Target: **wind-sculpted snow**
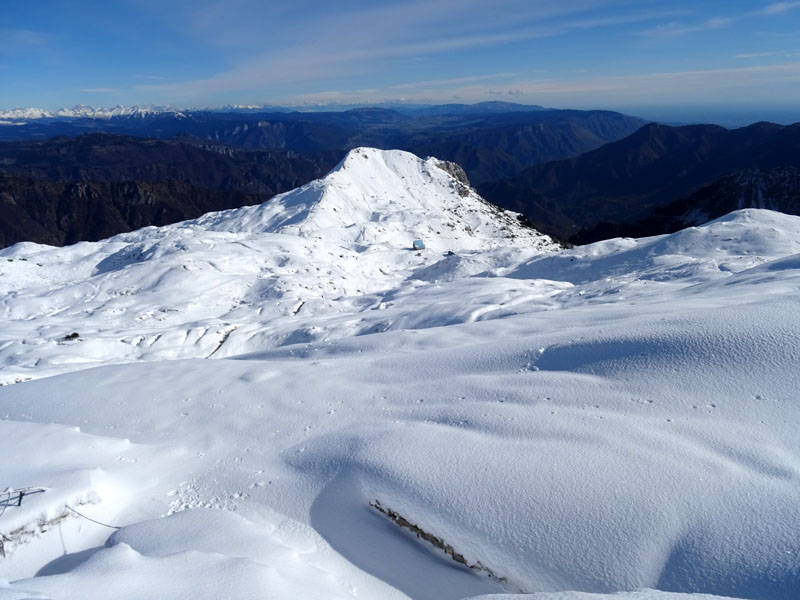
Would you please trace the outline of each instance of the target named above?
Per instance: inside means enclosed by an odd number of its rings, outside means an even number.
[[[800,357],[800,219],[760,210],[741,211],[701,227],[658,238],[613,240],[564,251],[481,201],[435,165],[401,153],[355,150],[329,177],[262,205],[58,250],[25,244],[0,253],[3,291],[0,354],[3,382],[34,379],[0,388],[0,411],[9,464],[0,485],[38,485],[48,490],[0,516],[7,557],[0,560],[0,598],[83,598],[102,592],[109,598],[202,598],[235,597],[596,600],[669,600],[723,597],[791,600],[800,588],[800,413],[797,402]],[[65,504],[98,521],[123,528],[115,532],[66,510]],[[425,239],[426,251],[409,250],[414,238]]]

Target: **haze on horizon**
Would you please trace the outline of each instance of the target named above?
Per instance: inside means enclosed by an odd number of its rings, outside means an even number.
[[[31,106],[49,109],[71,105],[160,104],[188,107],[240,104],[323,105],[395,103],[469,103],[498,100],[563,108],[608,108],[660,120],[729,122],[762,120],[800,121],[800,1],[763,2],[734,0],[699,3],[683,0],[667,3],[650,0],[577,0],[569,2],[517,0],[456,0],[377,2],[350,0],[323,6],[308,0],[264,3],[257,0],[150,0],[86,1],[74,4],[46,0],[6,7],[0,30],[0,108]]]

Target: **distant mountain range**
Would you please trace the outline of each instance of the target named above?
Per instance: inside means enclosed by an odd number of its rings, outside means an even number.
[[[730,182],[739,180],[741,172],[777,173],[778,168],[800,166],[800,124],[785,126],[758,122],[748,127],[730,130],[714,125],[698,125],[679,127],[649,124],[628,137],[577,157],[534,166],[505,181],[487,183],[478,187],[483,196],[497,204],[523,213],[540,229],[559,238],[583,243],[617,235],[637,235],[644,231],[661,233],[675,230],[684,221],[655,218],[659,214],[681,215],[693,211],[693,203],[709,195],[693,195],[706,186],[714,186],[716,199],[703,210],[710,210],[711,206],[760,207],[759,200],[742,201],[747,196],[732,188]],[[790,203],[791,194],[783,186],[792,184],[780,176],[770,185],[760,188],[772,195],[766,201],[779,210],[796,211],[796,203]],[[724,215],[715,209],[707,214]],[[661,231],[656,225],[656,220],[663,226]]]
[[[64,120],[81,118],[102,119],[133,115],[144,116],[159,114],[176,114],[208,112],[215,113],[245,113],[264,112],[275,113],[288,112],[321,113],[340,112],[356,109],[364,109],[363,105],[284,106],[263,104],[228,104],[211,108],[195,109],[177,109],[168,105],[118,105],[111,107],[100,107],[81,105],[50,110],[33,107],[6,109],[0,109],[0,121],[17,125],[34,120]],[[489,101],[473,104],[452,104],[438,105],[395,103],[380,103],[374,107],[395,110],[414,116],[428,116],[444,114],[537,111],[553,110],[537,105],[528,105],[499,101]]]
[[[0,127],[0,139],[17,140],[0,142],[0,197],[6,209],[0,217],[0,246],[26,240],[58,245],[97,239],[146,225],[161,225],[198,216],[204,212],[263,202],[278,193],[290,190],[324,174],[356,146],[407,149],[422,157],[432,156],[461,163],[473,183],[513,176],[523,168],[544,161],[572,156],[621,138],[640,127],[643,122],[617,113],[601,111],[561,111],[502,103],[487,103],[477,106],[416,107],[405,112],[383,108],[315,113],[193,112],[186,113],[116,107],[116,114],[99,118],[93,109],[78,107],[68,116],[36,119],[26,123]]]
[[[762,123],[731,130],[716,125],[666,126],[607,111],[574,111],[494,102],[470,105],[359,108],[335,112],[260,112],[260,106],[223,107],[218,111],[171,111],[159,108],[117,107],[100,110],[79,106],[67,112],[0,127],[0,142],[0,200],[5,208],[0,219],[0,246],[27,240],[59,245],[99,238],[146,225],[161,225],[217,210],[261,202],[323,175],[354,147],[396,148],[459,163],[480,193],[495,204],[523,213],[538,229],[562,240],[584,243],[616,236],[639,236],[673,232],[745,207],[769,208],[799,215],[797,171],[800,167],[800,124],[789,126]]]
[[[29,107],[0,110],[0,122],[6,125],[22,125],[30,121],[41,121],[64,120],[83,118],[94,119],[108,119],[116,117],[137,116],[143,117],[158,114],[179,112],[165,106],[127,106],[119,105],[112,107],[95,107],[84,105],[77,105],[71,108],[63,108],[51,110]]]
[[[627,136],[645,123],[641,120],[609,111],[546,110],[541,107],[492,102],[478,105],[454,105],[406,108],[402,111],[385,108],[364,108],[335,112],[255,112],[251,110],[227,112],[203,111],[166,112],[147,109],[114,109],[118,114],[100,117],[92,115],[91,109],[72,111],[76,115],[70,118],[22,120],[17,125],[0,126],[0,141],[46,139],[62,135],[74,137],[93,131],[159,139],[188,139],[259,150],[304,152],[337,151],[342,158],[349,149],[361,146],[412,151],[420,156],[433,156],[461,163],[474,183],[511,177],[526,167],[546,161],[571,157]]]

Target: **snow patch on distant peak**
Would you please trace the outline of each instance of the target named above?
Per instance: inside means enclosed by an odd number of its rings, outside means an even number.
[[[142,117],[164,113],[171,113],[180,114],[176,110],[168,106],[139,106],[135,105],[131,106],[119,105],[105,108],[82,105],[77,105],[70,108],[61,108],[53,110],[48,110],[37,108],[17,108],[6,110],[0,110],[0,124],[20,124],[27,121],[85,118],[100,119],[108,119],[116,117],[128,117],[135,116]]]

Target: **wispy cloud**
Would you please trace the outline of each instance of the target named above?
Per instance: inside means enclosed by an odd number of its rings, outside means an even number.
[[[782,53],[774,51],[770,51],[766,52],[762,52],[740,53],[735,55],[735,58],[745,59],[766,57],[775,56]]]
[[[490,89],[484,91],[484,94],[492,96],[504,96],[511,99],[514,99],[525,95],[525,91],[521,89],[510,89],[498,90]]]
[[[407,89],[434,88],[449,87],[449,86],[501,79],[508,79],[518,77],[519,73],[507,73],[498,73],[475,76],[452,78],[408,82],[392,86],[392,89],[400,90]]]
[[[505,0],[501,11],[492,0],[400,0],[389,3],[378,3],[361,0],[344,1],[336,11],[313,10],[313,4],[299,0],[292,5],[258,0],[202,0],[193,2],[191,12],[187,14],[190,27],[199,35],[219,46],[243,47],[250,44],[262,49],[274,49],[294,44],[300,46],[310,42],[327,44],[335,40],[346,44],[391,43],[440,37],[445,31],[460,35],[508,31],[567,17],[615,4],[619,0],[574,0],[570,2],[530,2],[526,0]],[[282,26],[265,37],[263,24],[281,21]]]
[[[656,27],[638,32],[638,35],[651,38],[672,38],[694,33],[706,31],[723,29],[732,23],[733,19],[729,17],[717,17],[698,23],[686,23],[674,21],[658,25]]]
[[[87,93],[105,94],[114,93],[118,93],[122,91],[122,90],[118,88],[102,87],[96,87],[94,88],[81,88],[79,91]]]
[[[0,35],[6,43],[13,44],[31,46],[44,45],[47,41],[47,36],[42,33],[26,29],[0,29]]]
[[[48,45],[49,39],[47,35],[39,32],[27,29],[18,29],[0,28],[0,53],[5,54],[15,54],[46,49]]]
[[[619,25],[632,24],[661,19],[683,16],[691,14],[691,11],[680,9],[679,10],[636,12],[623,14],[612,16],[606,16],[590,18],[572,21],[567,24],[567,27],[578,29],[588,29],[605,27]]]
[[[555,81],[533,82],[526,90],[530,92],[570,92],[583,93],[599,91],[619,93],[632,96],[643,95],[652,96],[653,92],[672,97],[695,93],[712,92],[717,95],[723,90],[747,88],[785,83],[796,85],[800,82],[800,62],[787,64],[769,65],[750,67],[672,72],[657,72],[626,76],[594,77],[568,81]]]
[[[789,2],[778,2],[770,4],[763,8],[760,12],[762,14],[772,16],[785,14],[794,9],[800,8],[800,1],[791,1]]]
[[[656,72],[622,76],[591,76],[566,79],[546,78],[532,80],[518,79],[503,87],[477,83],[438,88],[405,86],[401,96],[395,88],[378,91],[332,91],[309,95],[298,95],[285,99],[286,104],[363,103],[387,101],[428,102],[449,102],[457,99],[470,102],[483,100],[487,97],[554,106],[596,106],[603,103],[639,105],[676,102],[695,103],[719,102],[722,93],[734,99],[739,93],[744,100],[755,98],[767,102],[782,99],[774,96],[776,88],[787,86],[791,88],[790,96],[794,97],[800,87],[800,62],[736,68],[669,72]]]
[[[789,51],[783,50],[785,51],[766,51],[760,52],[740,53],[735,55],[735,58],[744,59],[760,58],[780,56],[786,58],[790,58],[800,56],[800,50],[795,50]]]
[[[502,11],[498,11],[493,0],[443,0],[437,1],[408,0],[387,4],[369,4],[353,10],[307,18],[293,27],[287,27],[275,36],[264,37],[262,28],[256,34],[257,51],[245,53],[227,69],[211,76],[178,83],[160,84],[156,82],[136,86],[140,92],[169,94],[178,97],[190,97],[319,82],[331,81],[337,78],[372,74],[384,69],[388,60],[424,58],[445,53],[483,47],[497,46],[564,35],[570,32],[644,22],[684,14],[685,11],[639,11],[597,16],[598,12],[613,5],[627,9],[628,4],[619,0],[577,0],[569,2],[530,2],[526,0],[507,0]],[[206,2],[195,14],[192,25],[198,32],[211,37],[220,45],[244,44],[246,33],[231,41],[225,33],[224,21],[242,13],[221,2]],[[279,10],[260,3],[253,10],[264,12]],[[237,5],[248,4],[246,0],[236,0]]]

